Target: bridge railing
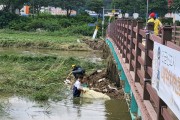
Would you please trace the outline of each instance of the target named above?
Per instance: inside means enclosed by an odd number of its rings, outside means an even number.
[[[153,52],[154,41],[180,51],[180,47],[177,45],[172,37],[173,36],[172,31],[173,28],[170,26],[164,26],[162,30],[162,37],[157,36],[153,34],[147,33],[147,31],[143,29],[143,23],[144,22],[127,19],[118,19],[112,23],[108,26],[107,33],[107,37],[108,37],[112,40],[113,40],[117,47],[127,67],[129,72],[130,72],[133,79],[134,85],[138,88],[138,92],[143,100],[143,104],[145,105],[149,115],[150,117],[151,115],[151,119],[164,120],[174,120],[173,115],[169,112],[169,108],[157,94],[157,93],[151,85],[152,72],[152,68]],[[153,108],[155,112],[149,111],[151,110],[148,111],[149,108]]]
[[[176,23],[173,27],[172,25],[173,29],[173,42],[178,45],[180,46],[180,26],[177,26]]]

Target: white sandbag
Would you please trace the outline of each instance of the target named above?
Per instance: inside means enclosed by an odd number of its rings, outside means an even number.
[[[88,88],[84,88],[82,89],[86,91],[86,92],[81,94],[81,97],[86,98],[100,99],[103,99],[110,100],[110,97],[107,95],[99,92],[93,91],[95,90],[91,90]]]

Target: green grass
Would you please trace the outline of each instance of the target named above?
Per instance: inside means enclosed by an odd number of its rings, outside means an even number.
[[[99,64],[89,62],[89,61],[84,60],[76,58],[68,57],[61,57],[44,55],[30,56],[26,55],[8,54],[1,54],[0,57],[0,62],[1,66],[0,73],[0,92],[3,93],[10,93],[25,96],[27,96],[35,100],[46,100],[50,99],[55,100],[60,100],[66,97],[66,92],[67,88],[64,84],[63,82],[66,78],[66,77],[71,71],[71,64],[78,64],[82,66],[89,72],[93,71],[95,69],[99,69],[103,67],[104,67],[104,65],[99,63]]]
[[[47,31],[41,32],[23,32],[17,31],[7,30],[3,29],[5,30],[0,30],[0,46],[3,47],[26,47],[35,48],[48,49],[65,50],[90,50],[86,44],[77,42],[77,39],[82,39],[82,36],[78,35],[60,36],[57,31],[55,32],[45,32]]]
[[[60,56],[52,54],[28,54],[5,52],[1,52],[0,57],[0,66],[1,64],[0,73],[0,92],[3,94],[14,94],[22,96],[26,96],[31,98],[35,100],[50,100],[48,99],[56,100],[60,100],[66,97],[66,93],[67,87],[63,83],[67,76],[71,71],[71,65],[76,64],[80,65],[85,68],[86,72],[90,73],[96,69],[100,69],[106,66],[102,63],[93,63],[87,60],[76,57]],[[8,30],[4,29],[5,30],[0,30],[0,47],[27,48],[33,49],[35,48],[39,49],[66,50],[90,50],[88,46],[84,43],[77,42],[77,39],[81,39],[83,36],[76,35],[68,36],[58,35],[58,32],[47,32],[43,31],[39,32],[24,32]]]
[[[74,35],[76,36],[62,36],[54,35],[53,32],[44,32],[46,31],[42,32],[27,32],[7,30],[0,30],[0,34],[1,36],[0,40],[4,40],[19,41],[26,41],[35,42],[39,41],[48,42],[63,43],[73,43],[71,42],[76,43],[77,41],[75,40],[80,39],[78,38],[83,36]],[[52,35],[50,34],[52,33]]]

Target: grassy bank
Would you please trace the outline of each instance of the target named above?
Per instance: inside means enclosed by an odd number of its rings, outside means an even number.
[[[3,94],[12,94],[29,97],[35,100],[46,100],[50,99],[55,100],[60,100],[66,97],[66,91],[67,87],[63,83],[69,73],[70,73],[72,64],[77,64],[82,66],[86,69],[87,73],[91,72],[95,69],[99,69],[105,66],[101,63],[94,63],[88,60],[76,57],[60,56],[52,54],[22,54],[7,52],[1,52],[0,57],[0,62],[1,66],[0,71],[0,92]],[[38,49],[59,50],[84,51],[91,50],[86,43],[79,42],[84,37],[80,35],[76,35],[68,36],[58,35],[58,32],[49,32],[45,31],[29,32],[15,31],[4,29],[0,31],[0,47],[5,48],[9,47],[10,48],[23,48]]]
[[[4,30],[0,30],[0,47],[25,47],[41,49],[45,49],[60,50],[76,50],[83,51],[90,50],[88,46],[85,43],[79,42],[84,37],[80,35],[70,35],[68,36],[58,35],[58,32],[48,32],[44,31],[32,32],[12,31],[13,30],[2,29]]]
[[[82,66],[86,69],[86,71],[90,72],[96,69],[100,68],[104,66],[103,64],[98,64],[92,63],[88,61],[77,58],[67,57],[62,57],[43,55],[37,55],[31,56],[25,55],[5,54],[1,54],[0,57],[0,62],[1,66],[0,73],[0,89],[1,93],[11,93],[13,94],[27,96],[33,99],[38,100],[46,100],[50,99],[55,100],[60,100],[66,96],[66,89],[67,89],[63,82],[68,74],[70,73],[71,69],[71,64],[78,64]]]

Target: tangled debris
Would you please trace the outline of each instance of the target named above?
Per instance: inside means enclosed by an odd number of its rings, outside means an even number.
[[[94,72],[87,77],[89,87],[91,88],[89,89],[92,89],[98,92],[101,92],[108,95],[109,96],[114,99],[123,99],[124,97],[124,93],[121,87],[116,87],[114,83],[110,81],[107,77],[107,70],[98,70]]]
[[[114,62],[112,55],[111,56],[109,48],[106,44],[104,40],[100,39],[95,40],[91,40],[88,38],[83,38],[83,40],[82,41],[88,45],[91,49],[95,50],[99,50],[103,51],[103,58],[106,59],[107,63],[107,68],[103,70],[98,70],[87,76],[87,80],[89,88],[94,90],[98,92],[101,92],[108,95],[109,96],[114,99],[124,99],[124,93],[120,83],[120,81],[117,68],[115,63]]]
[[[83,38],[82,41],[88,45],[91,49],[96,50],[103,50],[104,42],[103,40],[99,39],[95,40],[91,40],[88,38]]]

